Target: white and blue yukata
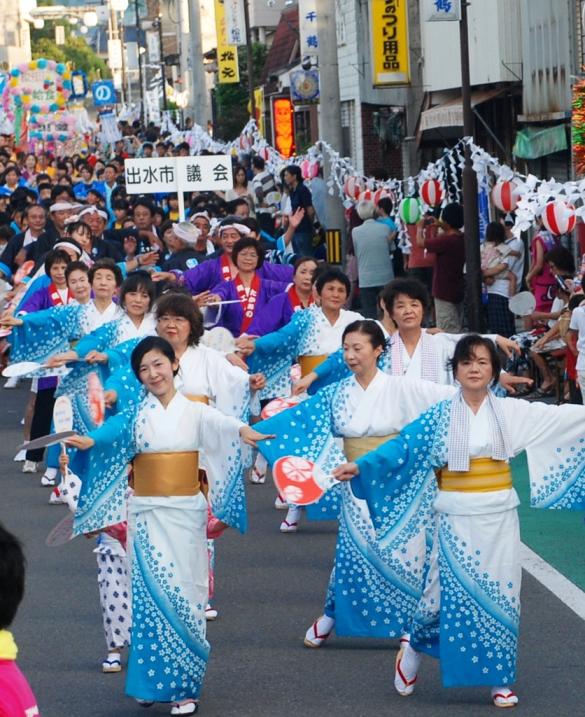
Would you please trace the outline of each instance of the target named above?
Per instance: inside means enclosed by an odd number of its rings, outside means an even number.
[[[133,697],[161,702],[174,702],[199,696],[209,654],[204,610],[208,599],[207,501],[200,491],[197,495],[131,496],[128,502],[128,551],[131,569],[132,599],[132,634],[126,690]],[[208,473],[210,495],[217,518],[243,532],[246,527],[246,515],[243,472],[249,460],[249,450],[240,441],[239,430],[244,424],[238,420],[177,393],[166,408],[152,394],[147,394],[138,407],[113,416],[100,428],[90,434],[96,444],[87,452],[78,452],[71,468],[80,475],[83,484],[74,524],[76,534],[98,529],[119,521],[125,515],[126,464],[137,455],[147,453],[168,453],[203,450],[214,469]]]
[[[247,360],[251,373],[262,372],[266,379],[266,385],[259,393],[259,399],[264,400],[289,396],[292,388],[290,369],[299,357],[314,357],[327,355],[336,352],[340,347],[344,329],[354,321],[364,319],[360,314],[342,309],[336,322],[332,325],[319,306],[312,305],[305,310],[295,312],[290,322],[277,331],[263,336],[255,341],[255,350]],[[337,489],[327,492],[317,504],[307,506],[306,515],[311,520],[335,520],[339,512]]]
[[[521,567],[519,553],[520,541],[517,508],[519,500],[513,487],[478,492],[469,486],[464,490],[438,489],[434,472],[447,466],[452,475],[474,476],[467,472],[472,459],[488,458],[502,463],[526,449],[528,461],[532,507],[585,510],[585,408],[571,405],[554,406],[488,395],[475,415],[459,393],[453,398],[436,404],[401,431],[400,436],[356,460],[361,474],[352,480],[352,491],[368,503],[381,549],[393,545],[420,494],[430,489],[434,492],[435,536],[425,587],[410,630],[412,648],[440,657],[444,686],[501,685],[510,686],[515,680],[520,607]]]
[[[341,502],[335,559],[326,596],[325,614],[335,620],[335,628],[338,635],[386,638],[399,636],[406,633],[422,593],[428,530],[433,528],[418,520],[404,521],[393,546],[380,550],[366,501],[356,497],[347,482],[337,487]],[[334,438],[356,439],[388,436],[394,434],[431,404],[454,394],[456,388],[388,376],[379,370],[365,391],[353,376],[328,387],[312,398],[259,424],[257,430],[276,434],[277,438],[259,443],[260,449],[270,463],[285,455],[301,456],[314,462],[326,473],[346,459]],[[430,499],[428,490],[410,507],[413,515]]]

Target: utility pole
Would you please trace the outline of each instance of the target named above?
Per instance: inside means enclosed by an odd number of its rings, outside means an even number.
[[[188,3],[189,13],[189,26],[190,30],[189,39],[190,54],[191,88],[190,107],[192,108],[193,120],[205,129],[207,121],[207,97],[203,59],[201,35],[201,18],[199,0],[192,0]]]
[[[145,99],[144,84],[142,61],[142,56],[140,52],[140,41],[141,33],[139,9],[139,0],[134,0],[135,19],[136,29],[137,56],[141,104],[140,111],[141,123],[144,127],[145,111],[144,103]]]
[[[334,150],[341,152],[342,142],[338,59],[335,6],[335,0],[319,0],[317,7],[317,19],[320,102],[319,107],[319,139],[328,142]],[[331,196],[327,193],[327,217],[329,228],[340,229],[344,237],[345,220],[342,202],[338,196]],[[326,153],[324,152],[323,173],[326,182],[332,170]]]
[[[250,115],[253,119],[256,116],[255,107],[254,80],[253,75],[253,51],[250,25],[249,0],[243,0],[245,25],[245,33],[247,56],[248,89],[250,108]]]
[[[191,93],[191,81],[190,58],[189,52],[190,50],[190,36],[189,13],[188,0],[176,0],[177,16],[177,36],[179,51],[179,74],[181,83],[180,87],[182,92],[186,92],[189,97]]]
[[[163,109],[166,113],[168,107],[165,69],[166,69],[164,56],[163,45],[162,13],[153,22],[153,27],[158,30],[159,50],[159,55],[162,86],[162,91]]]
[[[482,332],[483,318],[481,297],[482,287],[479,228],[478,191],[477,177],[472,165],[470,148],[465,144],[464,155],[464,166],[462,172],[465,248],[466,264],[467,304],[468,327],[471,331]],[[473,138],[474,130],[474,122],[471,101],[470,68],[468,30],[467,0],[462,0],[461,5],[460,36],[462,99],[464,136]]]

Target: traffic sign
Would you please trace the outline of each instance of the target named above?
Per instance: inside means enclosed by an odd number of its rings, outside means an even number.
[[[99,106],[112,105],[116,103],[116,94],[113,81],[111,80],[106,80],[102,81],[93,82],[92,87],[93,101],[95,106]]]

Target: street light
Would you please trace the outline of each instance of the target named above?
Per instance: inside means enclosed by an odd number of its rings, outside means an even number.
[[[88,11],[83,14],[83,22],[86,27],[93,27],[97,26],[98,22],[98,17],[96,11]]]

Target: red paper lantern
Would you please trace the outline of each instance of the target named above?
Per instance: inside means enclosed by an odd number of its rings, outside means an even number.
[[[258,152],[258,154],[265,162],[269,160],[270,156],[270,152],[268,148],[269,147],[261,147]]]
[[[437,207],[443,202],[443,193],[441,183],[435,179],[431,179],[423,182],[420,189],[420,195],[423,203],[431,207]]]
[[[384,188],[380,188],[375,191],[373,195],[373,200],[376,206],[377,206],[381,198],[389,198],[394,204],[395,198],[393,194],[390,190]]]
[[[374,201],[374,191],[370,189],[366,189],[362,191],[361,191],[358,198],[358,201]]]
[[[506,180],[499,180],[492,190],[492,200],[495,206],[501,211],[507,213],[513,212],[516,209],[520,196],[516,186],[514,182]]]
[[[560,201],[549,202],[545,207],[542,217],[543,222],[546,228],[553,234],[557,236],[571,232],[574,228],[576,223],[575,207],[567,202]]]
[[[306,159],[302,161],[300,166],[302,175],[305,180],[309,180],[314,178],[317,176],[319,167],[317,163]]]
[[[364,191],[364,186],[361,180],[354,176],[350,176],[345,180],[344,185],[344,192],[347,197],[352,200],[357,201],[362,191]]]

